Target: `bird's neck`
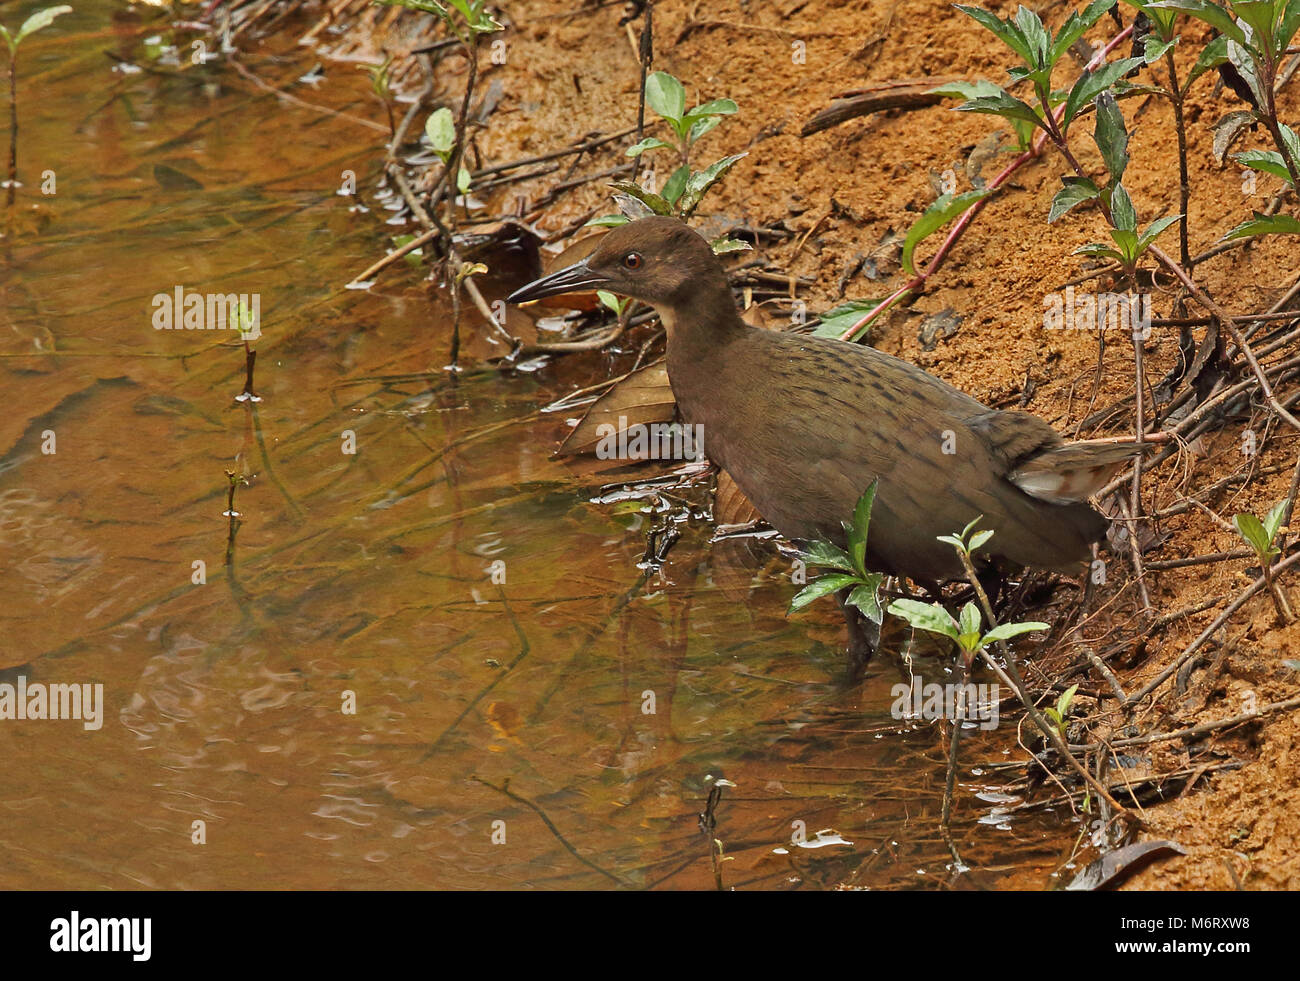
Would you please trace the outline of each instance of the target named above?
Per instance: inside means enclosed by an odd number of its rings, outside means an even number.
[[[752,329],[739,317],[729,288],[724,285],[720,288],[698,293],[686,304],[661,305],[657,309],[667,333],[668,360],[686,366],[704,364],[720,356],[729,343]]]

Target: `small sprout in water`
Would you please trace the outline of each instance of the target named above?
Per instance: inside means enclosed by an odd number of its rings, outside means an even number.
[[[1044,714],[1057,729],[1062,738],[1065,739],[1065,721],[1068,715],[1070,706],[1079,686],[1075,684],[1059,696],[1055,706],[1044,709]]]
[[[1036,621],[1000,624],[981,634],[982,616],[973,602],[967,602],[956,620],[938,603],[924,603],[908,599],[898,599],[888,607],[888,612],[908,621],[913,628],[946,636],[957,643],[967,664],[982,650],[992,643],[1034,631],[1050,629],[1048,624]]]
[[[810,540],[801,552],[801,558],[807,565],[840,571],[825,574],[812,581],[792,599],[788,613],[792,613],[830,593],[849,588],[848,605],[854,606],[871,622],[880,624],[883,619],[878,596],[879,587],[884,578],[881,574],[868,572],[865,567],[865,555],[870,518],[878,483],[874,480],[857,502],[851,522],[843,522],[848,546],[847,551],[825,540]]]

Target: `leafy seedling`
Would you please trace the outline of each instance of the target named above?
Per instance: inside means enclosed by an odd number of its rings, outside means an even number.
[[[871,623],[880,624],[883,620],[878,594],[884,575],[867,571],[865,567],[865,556],[871,513],[879,481],[874,479],[857,503],[851,522],[843,522],[848,546],[847,551],[825,540],[810,540],[801,552],[801,559],[809,566],[834,570],[813,580],[792,599],[788,612],[793,613],[825,595],[847,588],[851,589],[846,604],[856,607]]]
[[[1079,686],[1076,683],[1059,696],[1054,706],[1045,709],[1043,714],[1056,728],[1061,737],[1065,739],[1065,726],[1071,704]]]
[[[1239,535],[1255,553],[1261,564],[1266,585],[1273,600],[1279,619],[1288,623],[1295,619],[1287,594],[1273,578],[1271,568],[1272,560],[1281,553],[1275,543],[1282,526],[1283,517],[1286,511],[1287,500],[1283,499],[1273,506],[1261,520],[1251,513],[1234,514],[1233,523]]]
[[[1071,46],[1115,4],[1116,0],[1093,0],[1081,13],[1072,11],[1055,36],[1035,12],[1021,5],[1013,16],[1005,20],[982,8],[958,4],[956,8],[971,17],[992,33],[1017,55],[1021,62],[1007,71],[1014,83],[1030,82],[1034,98],[1029,102],[1019,99],[1003,88],[991,84],[956,108],[960,111],[994,114],[1010,122],[1024,141],[1025,126],[1042,128],[1053,142],[1063,147],[1072,121],[1102,93],[1145,62],[1138,56],[1100,65],[1094,71],[1085,71],[1066,93],[1054,92],[1051,82],[1053,71]],[[1064,103],[1064,110],[1058,123],[1051,110]]]
[[[913,628],[949,637],[957,644],[964,664],[968,667],[978,653],[994,642],[1008,639],[1030,632],[1050,629],[1048,624],[1036,621],[1000,624],[981,634],[982,614],[973,602],[966,603],[955,620],[940,603],[924,603],[909,599],[897,599],[888,608],[888,612],[906,620]]]
[[[731,99],[712,100],[687,111],[685,89],[679,80],[667,72],[657,71],[646,77],[645,103],[666,122],[674,139],[669,141],[656,137],[647,137],[627,150],[627,156],[637,158],[650,152],[671,151],[675,157],[672,173],[657,192],[634,181],[622,180],[612,182],[623,213],[603,216],[590,220],[587,225],[609,227],[623,224],[633,219],[652,215],[673,216],[686,220],[692,217],[707,192],[719,182],[746,153],[725,156],[699,171],[692,169],[691,154],[697,142],[720,124],[723,118],[738,111],[738,105]],[[711,243],[715,252],[721,254],[750,249],[748,243],[723,236]]]
[[[1280,68],[1300,27],[1300,0],[1225,0],[1226,6],[1208,0],[1160,0],[1149,5],[1153,8],[1180,11],[1213,27],[1221,35],[1211,59],[1218,59],[1220,49],[1225,56],[1216,64],[1231,88],[1250,106],[1250,115],[1264,126],[1275,144],[1275,150],[1238,153],[1234,158],[1247,167],[1278,176],[1295,191],[1300,191],[1300,140],[1295,131],[1279,122],[1275,95]],[[1226,239],[1273,233],[1300,234],[1300,222],[1288,215],[1267,216],[1257,212],[1253,218],[1228,232]]]

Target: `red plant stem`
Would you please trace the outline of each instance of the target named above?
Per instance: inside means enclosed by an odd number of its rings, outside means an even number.
[[[848,340],[871,323],[904,296],[920,288],[941,266],[956,243],[976,216],[994,195],[990,194],[977,201],[957,219],[938,250],[921,272],[840,335],[840,340]],[[1031,143],[1031,147],[1015,159],[987,185],[988,190],[995,191],[1008,181],[1015,172],[1030,161],[1040,156],[1048,138],[1047,130],[1040,130]],[[1090,71],[1102,63],[1111,51],[1132,34],[1131,24],[1116,35],[1093,56],[1084,71]],[[1058,120],[1064,115],[1063,103],[1054,113],[1054,119]]]

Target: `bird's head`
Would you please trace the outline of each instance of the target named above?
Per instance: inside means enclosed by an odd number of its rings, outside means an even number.
[[[614,228],[603,236],[597,248],[585,259],[528,284],[507,297],[509,302],[519,303],[575,291],[604,290],[643,301],[655,307],[668,323],[705,304],[724,302],[729,310],[735,310],[722,266],[706,240],[679,219],[667,217],[647,217]]]

